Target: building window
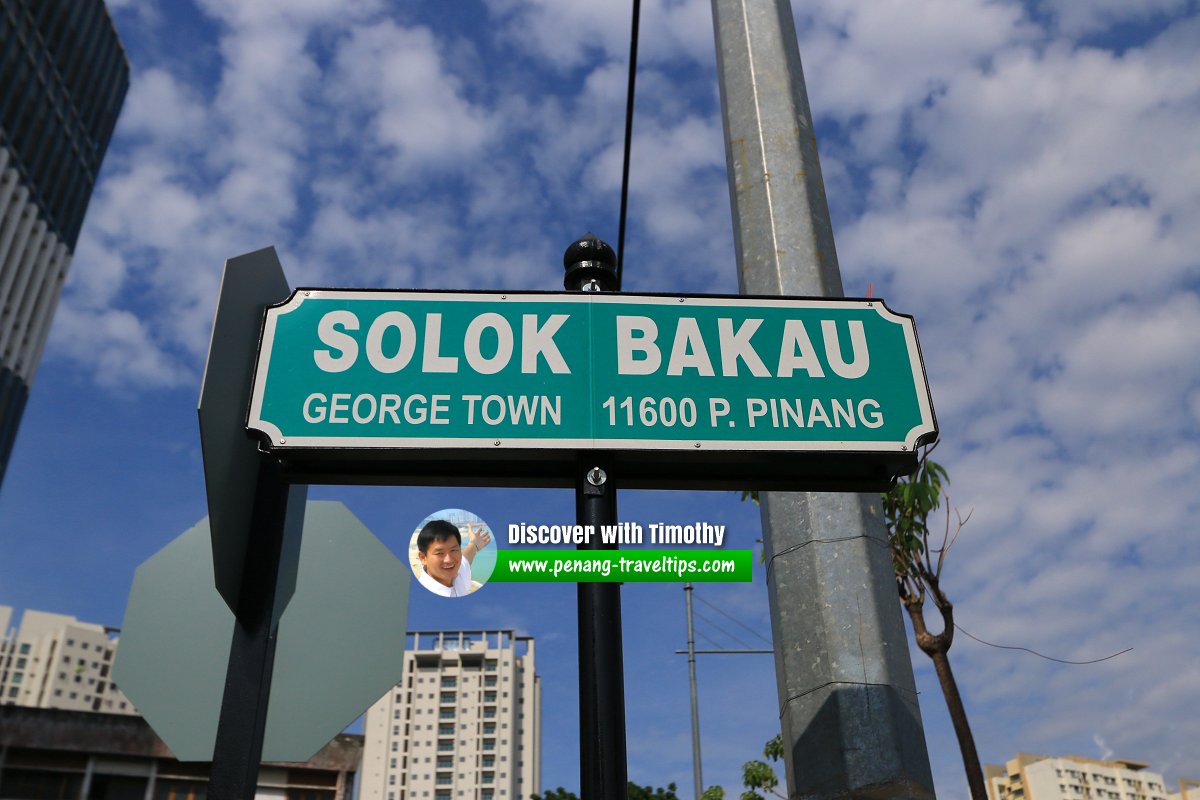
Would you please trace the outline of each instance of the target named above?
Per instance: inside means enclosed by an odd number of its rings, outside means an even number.
[[[494,783],[495,773],[493,772],[483,772],[481,782],[485,784],[489,784]]]
[[[488,739],[484,739],[483,744],[483,750],[495,750],[495,739]]]
[[[497,669],[497,664],[498,662],[494,659],[488,659],[484,661],[484,668],[485,672],[495,672]]]
[[[22,655],[27,655],[30,651],[30,644],[26,643],[21,643],[17,652]],[[68,640],[68,644],[71,642]]]
[[[452,752],[454,748],[453,740],[438,740],[437,749],[440,752]]]
[[[495,691],[488,691],[484,693],[484,702],[492,703],[496,702],[497,696]]]
[[[439,710],[439,719],[444,720],[453,720],[455,716],[455,708],[443,708]]]
[[[454,726],[451,724],[439,724],[438,731],[438,736],[452,736],[454,732]]]
[[[452,769],[453,765],[453,758],[448,756],[440,756],[437,758],[436,767],[439,769]]]
[[[484,683],[484,687],[494,687],[497,685],[496,676],[491,675],[485,676]]]
[[[442,676],[440,684],[442,688],[453,688],[457,686],[457,678],[454,676]]]
[[[494,755],[483,755],[481,762],[481,766],[485,768],[489,768],[494,767],[495,761]]]
[[[435,781],[436,785],[451,785],[453,782],[453,773],[437,773]]]
[[[496,729],[495,723],[484,723],[483,728],[483,733],[489,735],[495,733]]]
[[[483,717],[486,719],[492,719],[496,717],[496,709],[493,707],[485,707],[483,713]]]
[[[22,669],[26,667],[27,659],[25,658],[17,658],[16,669]]]
[[[456,698],[456,694],[453,692],[442,692],[440,695],[440,702],[444,704],[451,704],[455,703]]]

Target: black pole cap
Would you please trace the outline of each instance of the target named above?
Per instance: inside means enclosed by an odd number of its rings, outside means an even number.
[[[589,232],[568,247],[564,254],[563,260],[565,272],[564,279],[564,288],[573,291],[616,291],[615,253],[610,245]]]

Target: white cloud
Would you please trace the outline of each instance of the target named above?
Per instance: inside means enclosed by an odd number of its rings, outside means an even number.
[[[1084,327],[1062,351],[1062,370],[1034,387],[1041,415],[1053,432],[1089,440],[1167,439],[1198,430],[1187,416],[1186,396],[1200,388],[1200,372],[1195,367],[1197,354],[1200,350],[1200,298],[1183,293],[1145,310],[1119,306]]]
[[[156,344],[156,336],[144,323],[131,313],[115,310],[83,311],[64,304],[58,309],[51,337],[101,386],[122,392],[130,392],[142,387],[157,388],[178,386],[196,377],[188,369],[162,352]]]
[[[1187,0],[1145,0],[1135,3],[1130,3],[1123,0],[1091,0],[1085,4],[1071,0],[1040,0],[1037,4],[1044,12],[1050,14],[1061,32],[1073,36],[1098,32],[1122,24],[1160,21],[1167,15],[1183,11],[1188,7]]]
[[[479,159],[497,124],[486,110],[464,98],[460,81],[446,70],[437,42],[427,29],[404,28],[388,21],[356,28],[339,45],[331,84],[326,87],[325,96],[340,106],[349,98],[369,114],[368,133],[397,163],[398,175],[414,170],[467,168]]]
[[[490,12],[499,21],[501,34],[505,40],[518,46],[529,56],[561,70],[568,70],[587,65],[598,59],[615,59],[627,64],[631,29],[630,7],[626,6],[592,2],[588,0],[485,0]],[[705,61],[713,57],[710,4],[702,0],[649,0],[642,4],[639,25],[639,64],[646,64],[681,59]]]
[[[193,146],[203,139],[208,122],[202,100],[195,95],[195,88],[179,81],[165,69],[153,67],[143,71],[135,70],[131,76],[131,83],[120,120],[122,134],[134,136],[143,136],[157,144],[174,144],[180,141]]]

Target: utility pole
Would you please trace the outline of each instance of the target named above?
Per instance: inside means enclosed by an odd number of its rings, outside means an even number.
[[[761,513],[768,557],[768,586],[788,790],[790,798],[933,797],[932,779],[879,499],[874,495],[770,492],[762,495]],[[763,295],[844,296],[789,0],[712,0],[739,281],[742,293]]]
[[[692,595],[693,587],[691,581],[684,584],[687,631],[687,652],[688,656],[691,712],[693,751],[693,775],[696,800],[700,800],[704,789],[702,780],[700,734],[699,726],[694,633],[692,607]]]
[[[701,764],[701,748],[698,709],[698,695],[695,655],[722,654],[774,654],[774,649],[731,649],[697,650],[695,646],[693,618],[692,595],[694,588],[692,582],[686,582],[684,586],[686,618],[688,640],[686,650],[676,650],[675,654],[688,654],[693,748],[693,775],[696,799],[700,800],[704,790],[703,786]]]

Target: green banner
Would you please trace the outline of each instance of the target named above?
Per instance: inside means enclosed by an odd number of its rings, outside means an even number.
[[[498,561],[489,581],[497,582],[750,582],[752,578],[752,550],[640,550],[575,551],[571,550],[504,550],[498,552]]]

